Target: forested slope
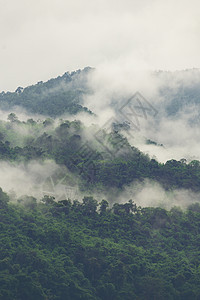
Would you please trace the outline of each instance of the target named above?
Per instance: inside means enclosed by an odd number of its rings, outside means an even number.
[[[86,140],[85,135],[91,131],[91,127],[86,127],[79,121],[61,121],[59,125],[54,124],[53,120],[48,119],[43,122],[36,122],[32,120],[25,122],[21,122],[15,119],[9,122],[0,122],[1,133],[0,140],[0,160],[13,162],[16,164],[20,162],[26,163],[32,160],[38,160],[53,159],[57,164],[66,166],[71,172],[80,178],[88,189],[101,186],[102,188],[113,187],[120,188],[134,181],[141,181],[146,178],[157,181],[166,189],[171,190],[175,188],[184,188],[196,191],[200,191],[200,162],[196,160],[188,162],[184,159],[177,161],[173,159],[165,163],[161,163],[151,158],[129,144],[128,140],[119,133],[115,131],[106,134],[104,130],[97,127],[94,132],[94,137],[96,132],[101,132],[104,138],[100,144],[98,139]]]
[[[29,112],[36,113],[53,117],[59,116],[64,113],[75,114],[82,111],[86,111],[89,112],[88,109],[82,106],[82,97],[85,93],[89,93],[87,85],[87,75],[92,69],[88,67],[83,70],[79,70],[71,73],[67,72],[62,76],[60,76],[54,79],[51,79],[46,82],[41,81],[34,85],[23,88],[22,87],[18,87],[15,92],[0,92],[0,108],[6,110],[11,109],[17,106],[24,108]]]
[[[200,162],[195,158],[187,161],[184,157],[179,160],[171,159],[165,162],[160,162],[141,151],[131,143],[121,129],[130,130],[128,123],[112,123],[109,131],[96,124],[87,125],[76,118],[68,120],[59,118],[64,113],[75,115],[79,112],[85,111],[91,115],[89,108],[85,108],[83,102],[84,95],[92,93],[87,84],[87,76],[93,69],[87,68],[82,71],[67,73],[60,77],[25,88],[19,88],[13,93],[0,93],[0,109],[13,110],[8,116],[8,121],[0,120],[0,163],[1,169],[0,187],[4,184],[7,194],[0,188],[0,299],[5,300],[74,300],[78,299],[115,300],[162,300],[167,299],[181,300],[200,299],[200,253],[199,249],[200,235],[200,207],[199,202],[200,180]],[[169,206],[164,202],[168,199],[163,197],[162,207],[170,207],[170,211],[157,207],[139,207],[132,199],[120,195],[129,188],[137,189],[138,184],[141,190],[147,181],[158,186],[165,194],[171,195],[171,202]],[[6,175],[14,173],[24,191],[27,184],[39,191],[43,178],[47,184],[55,180],[56,184],[60,182],[64,188],[77,188],[79,192],[79,199],[62,194],[62,198],[57,200],[54,189],[52,195],[45,194],[48,189],[42,189],[42,198],[22,192],[19,196],[14,189],[9,189],[13,178]],[[168,90],[167,85],[160,91],[168,101],[163,108],[169,115],[178,114],[189,100],[193,89],[193,104],[198,104],[198,87],[181,89],[182,82],[178,89]],[[44,120],[31,119],[20,121],[15,113],[15,105],[24,108],[29,112],[45,115]],[[179,191],[180,204],[184,202],[185,210],[173,204],[173,193]],[[158,149],[164,148],[159,142],[146,137],[146,144],[152,145]],[[104,197],[98,202],[93,195],[100,197],[109,193],[109,202]],[[45,162],[49,162],[49,168],[45,168]],[[30,184],[29,180],[36,177],[35,181]],[[188,195],[183,198],[183,190]],[[50,172],[53,165],[55,172]],[[197,202],[194,204],[193,194]]]
[[[66,200],[56,203],[52,198],[44,197],[43,201],[37,204],[36,199],[30,197],[24,204],[13,205],[7,202],[7,197],[1,190],[0,201],[0,241],[1,245],[0,260],[0,299],[4,300],[59,299],[100,299],[105,300],[116,299],[142,299],[167,299],[185,300],[190,299],[200,299],[199,243],[200,237],[199,229],[200,225],[200,205],[192,205],[187,211],[183,212],[178,208],[174,208],[169,211],[158,208],[139,208],[131,201],[124,204],[115,204],[109,210],[107,201],[102,200],[97,211],[97,202],[91,197],[85,197],[82,202]]]

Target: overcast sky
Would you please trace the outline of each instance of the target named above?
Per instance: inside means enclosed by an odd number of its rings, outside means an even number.
[[[200,2],[195,0],[137,0],[14,0],[0,0],[0,91],[13,90],[18,86],[24,86],[61,75],[66,71],[70,71],[88,66],[101,68],[104,64],[130,64],[131,68],[164,69],[170,70],[200,67]]]

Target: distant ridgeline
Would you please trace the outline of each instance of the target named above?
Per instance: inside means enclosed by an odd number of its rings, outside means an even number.
[[[91,113],[87,108],[82,106],[82,99],[83,95],[89,92],[87,85],[87,74],[92,71],[92,68],[88,67],[82,70],[78,70],[72,73],[67,72],[62,76],[60,76],[54,79],[51,79],[46,82],[41,81],[34,85],[26,87],[27,88],[18,87],[15,92],[0,92],[0,108],[5,110],[18,106],[25,108],[28,112],[41,114],[48,115],[52,117],[55,117],[65,113],[75,114],[79,112],[85,111]]]
[[[87,67],[82,70],[78,70],[71,73],[67,72],[62,75],[44,82],[40,81],[36,84],[25,88],[19,87],[13,92],[0,92],[0,109],[10,109],[16,106],[25,108],[28,112],[35,113],[56,117],[64,113],[75,114],[79,112],[84,111],[91,113],[87,108],[83,106],[83,95],[92,93],[87,84],[88,74],[95,70],[89,67]],[[167,116],[175,116],[184,109],[191,108],[192,105],[199,105],[200,101],[200,69],[190,69],[187,70],[171,72],[163,71],[154,72],[153,75],[158,79],[159,95],[163,100],[156,104],[159,110],[164,110]],[[134,94],[137,91],[133,91]]]

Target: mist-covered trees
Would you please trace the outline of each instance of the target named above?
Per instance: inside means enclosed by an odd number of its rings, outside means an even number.
[[[178,188],[186,188],[193,191],[200,191],[200,162],[196,160],[188,162],[183,158],[179,161],[172,159],[162,164],[130,145],[127,139],[120,133],[121,129],[129,130],[129,123],[113,124],[110,133],[96,126],[87,127],[79,121],[59,120],[54,118],[66,112],[74,114],[83,111],[91,113],[88,109],[82,106],[82,97],[89,92],[86,84],[88,68],[50,80],[46,83],[40,82],[24,89],[20,87],[13,93],[0,93],[0,108],[9,109],[16,105],[26,108],[28,111],[47,115],[46,120],[37,120],[30,118],[26,121],[20,121],[15,113],[10,113],[7,121],[0,121],[0,161],[7,161],[11,164],[28,166],[30,161],[42,162],[50,160],[63,167],[64,171],[69,170],[69,174],[50,174],[47,167],[46,187],[50,181],[53,187],[61,180],[63,185],[78,183],[84,196],[82,201],[70,200],[63,192],[61,200],[57,201],[53,195],[46,195],[40,200],[28,195],[18,197],[12,195],[16,202],[9,202],[9,197],[0,188],[0,300],[77,300],[121,300],[176,299],[174,300],[200,299],[200,253],[199,249],[200,207],[199,203],[193,203],[184,211],[174,206],[170,211],[157,207],[139,207],[131,200],[122,203],[118,194],[116,202],[114,192],[111,196],[112,206],[104,199],[99,202],[91,196],[92,191],[103,192],[108,190],[120,192],[132,182],[142,183],[149,179],[160,183],[165,190],[172,191]],[[148,144],[156,145],[155,141],[147,140]],[[97,131],[102,140],[97,139]]]
[[[142,181],[147,178],[151,180],[158,181],[165,189],[184,188],[199,192],[200,186],[200,161],[194,160],[188,163],[184,158],[179,161],[172,159],[164,164],[150,158],[136,148],[130,146],[127,139],[120,151],[118,151],[118,145],[113,146],[113,141],[116,134],[119,141],[125,139],[118,133],[104,133],[107,142],[106,146],[109,150],[104,149],[100,143],[94,138],[88,142],[86,138],[87,134],[91,134],[91,127],[86,128],[80,121],[72,121],[62,120],[58,123],[48,118],[43,121],[35,121],[30,119],[25,122],[15,121],[8,122],[0,121],[0,159],[18,162],[27,162],[31,160],[40,160],[51,159],[60,165],[64,165],[85,184],[91,189],[97,187],[104,189],[111,187],[115,187],[120,189],[134,181]],[[15,115],[11,118],[18,119]],[[109,140],[111,144],[107,144]]]
[[[11,109],[14,107],[18,106],[32,113],[37,113],[50,116],[52,117],[59,116],[65,113],[75,114],[79,112],[86,112],[91,113],[87,108],[82,106],[82,98],[85,93],[88,92],[87,83],[87,74],[93,69],[89,68],[85,68],[85,69],[70,73],[66,73],[62,76],[60,76],[54,79],[51,79],[45,83],[41,81],[34,85],[24,88],[18,87],[15,92],[0,93],[0,109]]]

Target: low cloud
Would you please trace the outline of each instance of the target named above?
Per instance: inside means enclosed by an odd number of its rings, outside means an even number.
[[[200,203],[200,193],[196,193],[186,189],[165,190],[158,182],[152,181],[147,179],[142,182],[134,182],[124,187],[122,191],[114,188],[107,191],[108,192],[102,193],[96,195],[96,197],[100,202],[100,199],[106,199],[111,205],[115,203],[125,203],[131,199],[135,202],[137,206],[146,207],[160,207],[169,210],[173,207],[177,206],[183,209],[185,209],[190,205],[197,202]]]
[[[80,194],[77,182],[74,176],[68,171],[66,167],[57,165],[54,161],[47,160],[43,162],[33,161],[26,163],[11,163],[3,161],[0,162],[0,187],[6,192],[11,195],[11,199],[14,194],[16,199],[24,195],[33,196],[39,200],[45,195],[53,196],[57,200],[61,200],[72,197],[73,198],[79,198],[79,194]]]
[[[129,66],[121,64],[114,66],[109,63],[98,70],[91,72],[88,78],[89,86],[94,93],[85,96],[85,105],[95,112],[97,116],[96,121],[103,128],[111,119],[121,122],[128,121],[131,125],[130,134],[126,135],[132,145],[137,147],[152,157],[156,157],[159,161],[164,162],[170,159],[178,159],[185,158],[189,161],[193,159],[200,159],[199,144],[200,139],[199,132],[200,110],[200,98],[198,98],[198,94],[200,78],[200,70],[196,69],[173,72],[152,72],[146,69],[140,70],[133,69]],[[131,109],[128,115],[122,115],[120,111],[121,107],[126,104],[128,100],[138,90],[144,98],[141,109],[135,110],[137,117],[130,115]],[[147,138],[160,145],[146,144]],[[157,112],[153,117],[150,111],[154,109]],[[139,106],[142,104],[133,103]],[[132,124],[137,124],[137,128]],[[143,113],[142,109],[146,110]],[[164,145],[161,148],[160,144]]]

